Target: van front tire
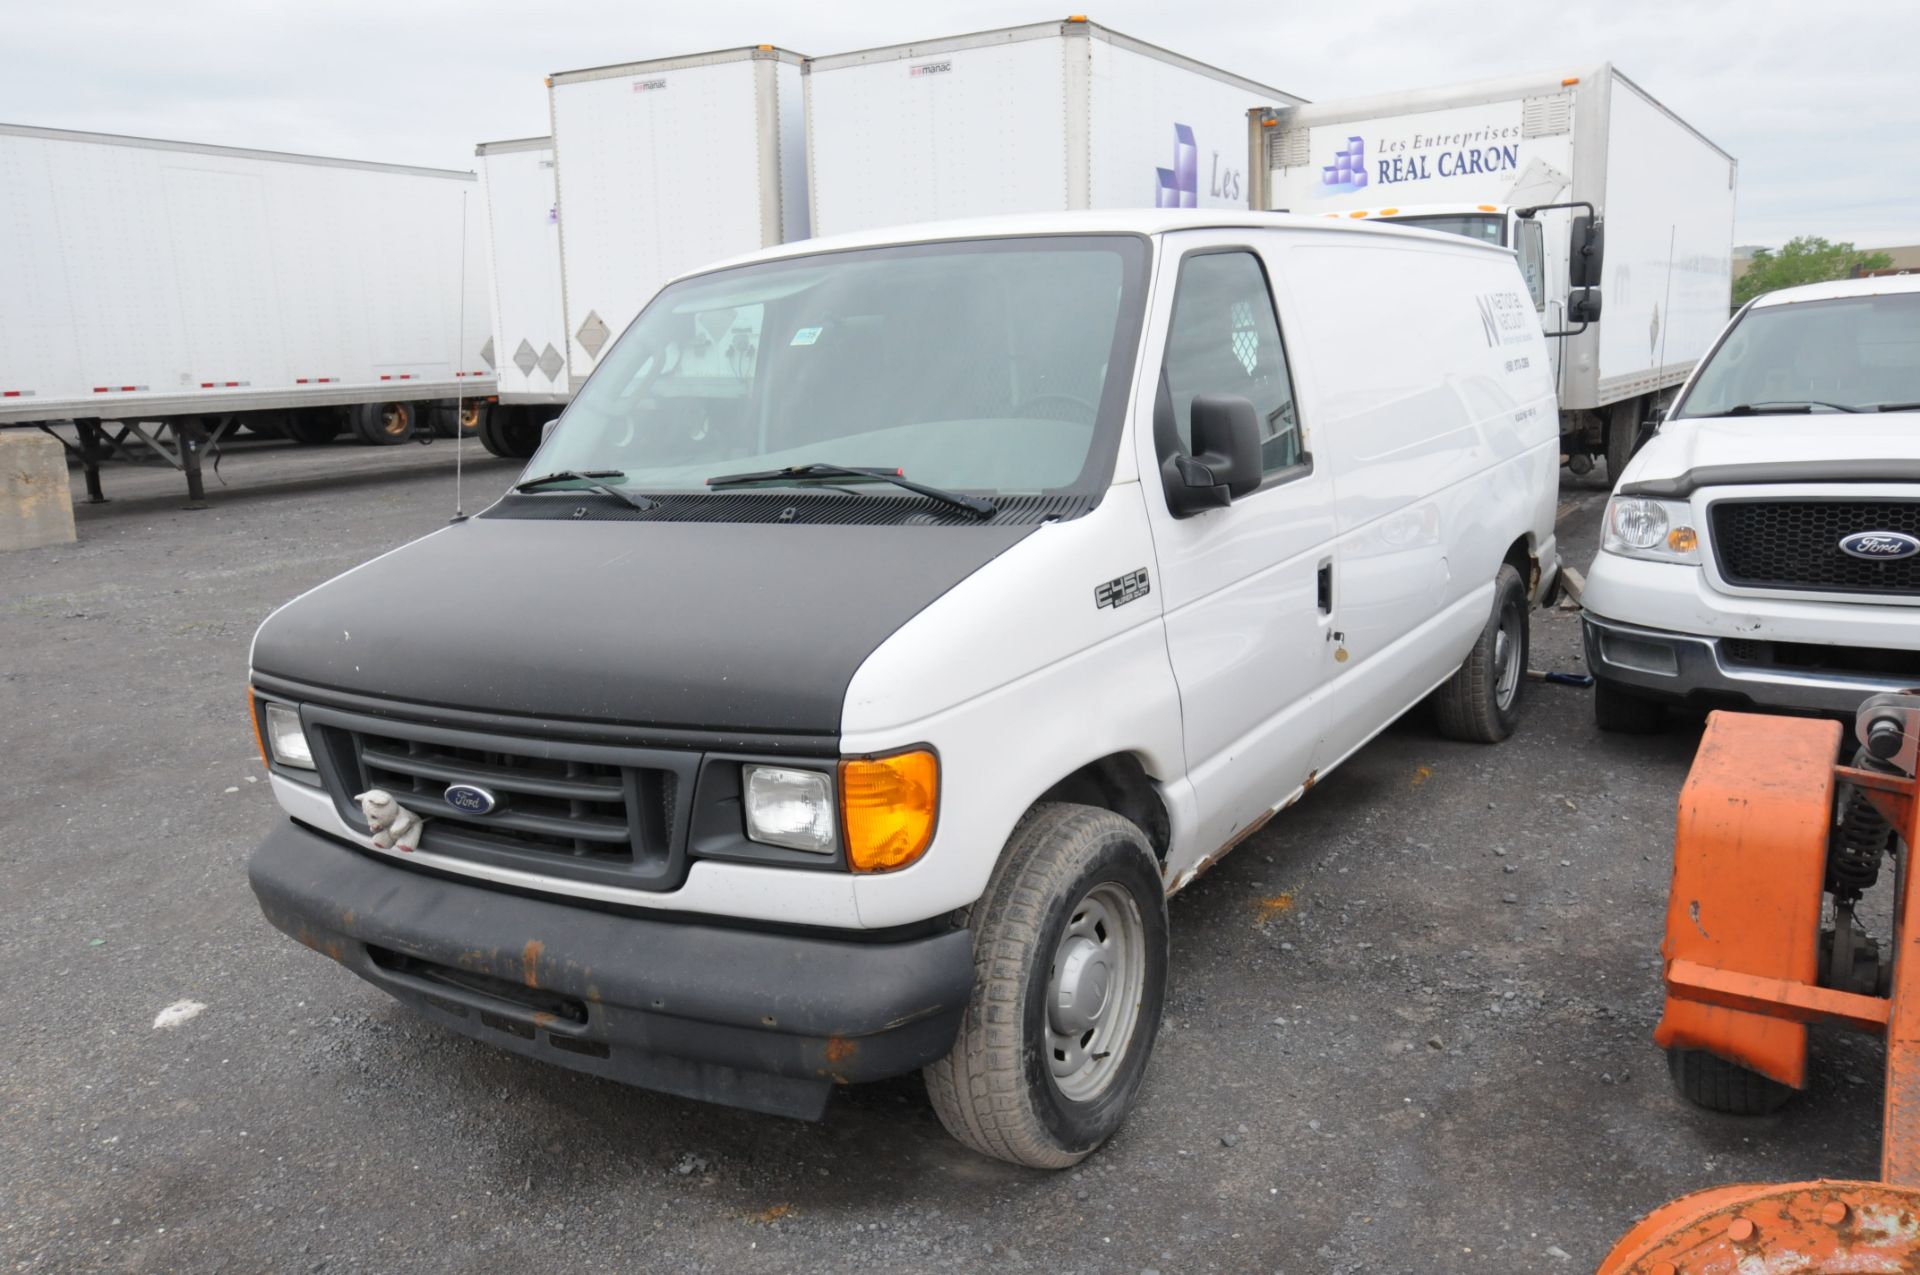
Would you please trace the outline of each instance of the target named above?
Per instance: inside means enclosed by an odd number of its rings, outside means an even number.
[[[1485,628],[1462,666],[1435,692],[1434,701],[1439,731],[1448,738],[1467,742],[1496,743],[1508,738],[1515,729],[1528,682],[1527,671],[1530,643],[1528,597],[1520,574],[1510,563],[1502,565],[1496,579],[1493,607]]]
[[[1035,807],[1018,824],[982,898],[971,907],[976,985],[949,1055],[923,1069],[928,1091],[941,1122],[956,1139],[987,1156],[1036,1168],[1063,1169],[1085,1158],[1119,1128],[1134,1101],[1159,1026],[1166,985],[1168,921],[1158,865],[1142,829],[1117,814],[1084,804],[1048,803]]]

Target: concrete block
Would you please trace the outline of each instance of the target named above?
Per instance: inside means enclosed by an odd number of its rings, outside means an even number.
[[[64,449],[57,440],[37,431],[0,430],[0,552],[73,542],[77,539]]]

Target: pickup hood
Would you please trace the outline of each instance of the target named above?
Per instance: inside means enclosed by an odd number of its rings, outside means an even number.
[[[1683,496],[1695,488],[1723,483],[1920,480],[1920,413],[1827,414],[1687,419],[1667,422],[1626,468],[1620,490],[1627,494]]]
[[[301,596],[269,617],[255,637],[254,671],[358,694],[502,713],[670,728],[838,735],[847,684],[871,651],[928,604],[1035,529],[1031,526],[862,526],[493,519],[479,516],[368,562]]]

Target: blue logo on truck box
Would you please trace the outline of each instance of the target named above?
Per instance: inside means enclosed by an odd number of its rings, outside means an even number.
[[[1193,208],[1197,206],[1197,148],[1192,130],[1188,125],[1176,123],[1173,168],[1156,168],[1157,182],[1154,207],[1159,208]]]
[[[1325,191],[1349,193],[1365,188],[1368,184],[1365,154],[1365,142],[1361,136],[1350,136],[1345,146],[1335,153],[1333,162],[1322,169],[1321,185]]]

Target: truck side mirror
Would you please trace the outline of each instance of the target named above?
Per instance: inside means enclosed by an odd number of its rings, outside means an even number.
[[[554,418],[544,423],[541,428],[541,442],[543,445],[552,434],[559,423],[559,418]]]
[[[1579,288],[1569,294],[1567,309],[1567,322],[1572,323],[1584,324],[1598,322],[1602,311],[1601,289],[1596,286]]]
[[[1591,213],[1576,213],[1571,220],[1570,249],[1570,274],[1569,285],[1571,289],[1595,288],[1601,284],[1604,249],[1604,222]]]
[[[1193,454],[1175,454],[1166,466],[1167,492],[1170,508],[1177,517],[1186,517],[1207,509],[1228,506],[1234,498],[1255,492],[1264,480],[1257,411],[1250,400],[1241,396],[1210,393],[1194,396],[1190,411]]]

